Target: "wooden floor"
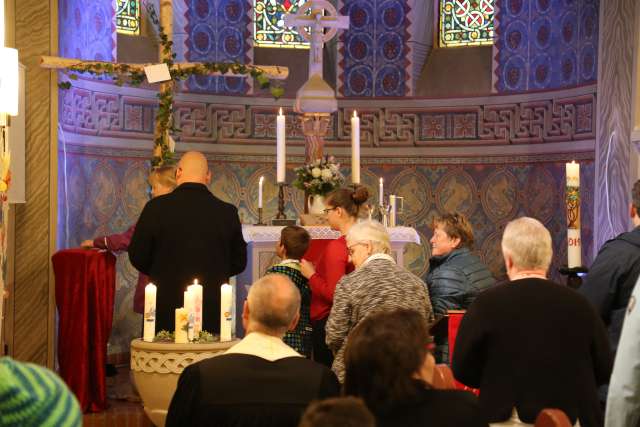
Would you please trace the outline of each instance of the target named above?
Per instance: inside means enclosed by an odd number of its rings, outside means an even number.
[[[133,386],[128,365],[120,365],[116,376],[107,378],[107,393],[110,406],[108,410],[100,413],[85,414],[83,418],[83,427],[107,427],[152,427],[153,425],[144,412],[140,399]]]

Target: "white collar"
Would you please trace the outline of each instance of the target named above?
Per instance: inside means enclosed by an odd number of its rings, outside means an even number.
[[[383,253],[376,253],[371,255],[364,261],[362,265],[364,266],[365,265],[371,261],[379,259],[382,259],[390,261],[395,264],[395,260],[391,255]]]
[[[252,332],[247,335],[238,343],[225,352],[225,354],[243,354],[256,356],[273,362],[274,361],[289,357],[303,357],[283,342],[281,338],[257,332]]]
[[[278,263],[279,264],[300,264],[300,260],[294,259],[285,259]]]

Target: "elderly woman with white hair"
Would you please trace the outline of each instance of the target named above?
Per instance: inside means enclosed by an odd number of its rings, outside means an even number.
[[[382,310],[392,310],[401,308],[415,310],[423,316],[426,324],[433,319],[432,309],[428,291],[422,279],[397,264],[391,254],[390,238],[386,230],[380,223],[373,221],[363,221],[352,226],[346,235],[346,239],[349,256],[355,268],[353,272],[343,277],[337,284],[332,308],[326,326],[326,340],[328,347],[334,352],[335,357],[332,368],[342,383],[344,379],[344,353],[348,334],[361,320],[371,313]]]

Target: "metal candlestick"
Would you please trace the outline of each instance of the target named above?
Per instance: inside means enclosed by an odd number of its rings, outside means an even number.
[[[276,219],[280,220],[281,219],[286,219],[287,217],[284,211],[285,206],[284,199],[284,189],[285,183],[278,183],[279,190],[278,191],[278,212],[275,218]]]
[[[263,209],[264,208],[260,207],[258,209],[258,220],[256,224],[253,224],[257,226],[262,226],[266,225],[263,221]]]

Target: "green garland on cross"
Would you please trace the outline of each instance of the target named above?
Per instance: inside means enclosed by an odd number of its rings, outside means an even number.
[[[173,112],[174,84],[195,75],[207,75],[217,72],[223,74],[229,72],[238,75],[254,78],[261,89],[269,89],[272,96],[276,99],[280,98],[284,93],[284,89],[281,85],[271,82],[263,70],[256,66],[237,63],[223,63],[207,62],[185,65],[175,64],[176,53],[173,52],[173,43],[166,34],[153,5],[149,3],[146,6],[149,18],[156,28],[159,34],[163,64],[167,64],[172,80],[156,95],[159,100],[158,109],[155,119],[155,131],[153,157],[151,162],[153,168],[171,164],[175,162],[169,141],[170,135],[181,131],[174,126]],[[72,80],[78,80],[78,73],[86,73],[98,77],[109,76],[116,85],[121,86],[125,84],[136,87],[143,83],[145,79],[145,74],[143,69],[126,64],[95,61],[88,63],[81,63],[63,69],[64,73]],[[71,83],[67,81],[57,84],[62,89],[71,89]]]

